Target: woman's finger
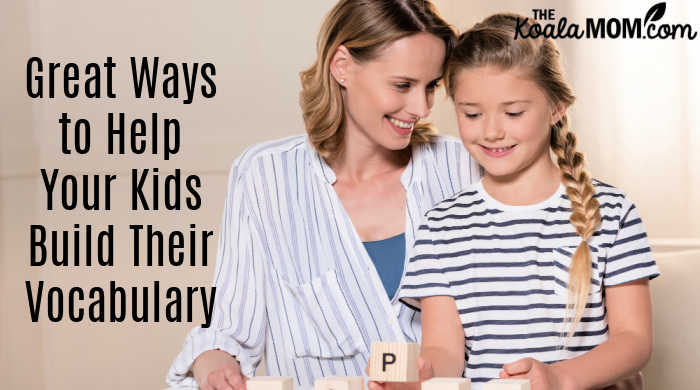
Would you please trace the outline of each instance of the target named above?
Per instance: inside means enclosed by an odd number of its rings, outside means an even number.
[[[246,390],[245,382],[247,378],[246,378],[238,371],[230,368],[225,371],[225,376],[228,383],[232,386],[234,390]]]

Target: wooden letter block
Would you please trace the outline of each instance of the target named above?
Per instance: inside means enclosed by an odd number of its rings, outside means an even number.
[[[246,383],[247,390],[293,390],[293,381],[292,377],[284,377],[262,376],[251,377]]]
[[[485,383],[482,389],[485,390],[530,390],[531,388],[530,381],[527,379],[494,379],[486,383]]]
[[[419,381],[418,374],[417,360],[419,353],[419,345],[414,343],[392,342],[373,342],[371,345],[371,350],[369,374],[369,378],[374,381],[391,382],[415,382]]]
[[[345,377],[335,376],[333,377],[328,377],[316,380],[314,386],[314,390],[364,390],[364,377]]]
[[[469,385],[471,384],[470,379],[466,378],[458,378],[436,377],[438,378],[433,378],[426,381],[422,382],[421,386],[421,390],[470,390],[471,386]]]

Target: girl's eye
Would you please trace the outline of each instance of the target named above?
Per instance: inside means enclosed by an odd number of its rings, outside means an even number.
[[[479,113],[472,114],[468,113],[465,113],[465,116],[470,119],[474,119],[478,118],[481,114]]]
[[[522,111],[518,112],[506,112],[506,116],[507,115],[510,117],[520,117],[524,112],[525,111]]]
[[[400,90],[406,90],[410,88],[410,83],[406,83],[408,82],[404,83],[398,83],[394,84],[395,87]]]

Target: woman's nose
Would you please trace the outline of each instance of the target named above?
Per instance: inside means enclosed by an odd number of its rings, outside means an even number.
[[[424,91],[416,90],[411,95],[409,102],[408,108],[408,112],[419,119],[425,118],[430,115],[432,105],[430,100],[430,96]]]

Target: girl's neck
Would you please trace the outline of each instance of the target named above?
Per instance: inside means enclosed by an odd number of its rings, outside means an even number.
[[[338,180],[358,183],[369,180],[377,176],[400,169],[404,168],[410,158],[410,152],[407,150],[390,150],[365,137],[353,136],[346,131],[343,147],[341,153],[332,161],[328,163],[334,171]]]
[[[561,174],[558,167],[547,154],[546,157],[541,159],[525,169],[510,175],[500,176],[494,176],[486,172],[482,181],[483,186],[490,196],[503,204],[512,205],[528,205],[540,203],[553,195],[558,190],[561,180],[560,178]]]

